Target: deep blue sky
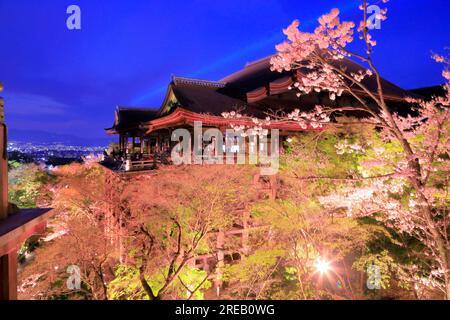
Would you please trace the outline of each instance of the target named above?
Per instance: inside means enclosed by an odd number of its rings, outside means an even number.
[[[358,0],[235,0],[223,1],[201,0],[166,1],[146,0],[40,0],[0,0],[0,81],[4,82],[8,125],[14,129],[28,129],[81,136],[104,137],[103,128],[111,126],[116,105],[159,107],[172,74],[213,80],[217,80],[243,67],[245,63],[273,53],[275,45],[284,39],[281,30],[298,18],[306,31],[314,29],[318,16],[334,7],[340,8],[343,18],[352,19],[359,17]],[[448,22],[449,0],[392,0],[387,4],[389,18],[374,35],[378,43],[375,53],[377,65],[385,78],[405,88],[414,88],[442,83],[440,67],[430,59],[430,51],[443,52],[445,47],[450,45],[450,26]],[[82,30],[72,32],[66,28],[66,8],[71,4],[80,5],[82,13]]]

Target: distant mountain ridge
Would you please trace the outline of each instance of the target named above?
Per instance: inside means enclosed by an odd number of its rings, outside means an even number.
[[[114,141],[114,138],[106,136],[104,138],[92,137],[80,137],[72,135],[51,133],[43,131],[31,130],[11,129],[11,127],[8,131],[8,140],[13,141],[25,143],[41,143],[45,144],[52,143],[60,143],[65,145],[84,146],[107,146],[109,143]]]

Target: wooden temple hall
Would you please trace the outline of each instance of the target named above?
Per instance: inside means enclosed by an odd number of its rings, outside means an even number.
[[[288,113],[296,109],[307,111],[318,105],[357,107],[359,102],[349,95],[344,94],[331,101],[327,92],[323,92],[297,97],[296,91],[289,89],[302,74],[298,71],[278,73],[270,70],[270,56],[266,58],[247,64],[244,68],[218,81],[211,81],[173,76],[169,84],[164,100],[160,108],[143,108],[117,107],[113,127],[104,130],[111,135],[118,135],[118,145],[109,158],[117,169],[128,171],[146,169],[158,163],[170,163],[170,155],[172,147],[179,142],[171,141],[171,133],[178,128],[185,128],[193,131],[194,121],[201,121],[203,129],[218,128],[224,133],[232,124],[253,127],[252,117],[265,118],[268,113]],[[415,95],[399,87],[386,80],[382,80],[385,97],[391,106],[401,111],[406,104],[405,97]],[[272,121],[264,128],[271,129],[279,129],[280,145],[289,136],[305,130],[294,121]],[[364,69],[363,67],[350,60],[343,60],[348,73]],[[235,111],[247,116],[237,119],[225,119],[221,113]],[[373,76],[362,81],[371,90],[376,93],[376,82]]]

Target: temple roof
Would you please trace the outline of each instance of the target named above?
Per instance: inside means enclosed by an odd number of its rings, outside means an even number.
[[[235,118],[231,120],[221,116],[199,113],[188,110],[181,107],[178,107],[172,112],[162,117],[157,118],[143,124],[141,128],[145,128],[147,134],[161,129],[165,129],[169,127],[176,127],[182,125],[188,124],[192,126],[196,121],[201,122],[203,126],[210,126],[226,128],[229,127],[230,122],[237,126],[243,125],[244,126],[251,127],[255,125],[252,117],[247,116],[243,116],[239,118]],[[291,131],[302,131],[306,129],[300,127],[297,122],[286,119],[286,120],[280,119],[262,123],[262,127],[268,129],[277,129]],[[307,131],[322,130],[319,128],[307,127]]]
[[[173,76],[172,79],[172,83],[178,86],[179,85],[190,85],[207,87],[214,88],[221,88],[225,87],[226,83],[219,81],[212,81],[199,79],[183,77]]]
[[[287,72],[280,73],[278,72],[274,72],[270,70],[270,61],[271,55],[255,62],[249,63],[242,69],[220,80],[222,82],[227,83],[227,87],[232,89],[236,89],[242,92],[248,92],[264,86],[269,83],[280,78],[292,74]]]
[[[299,72],[300,76],[306,74],[307,70],[295,70],[287,72],[278,72],[270,70],[270,60],[272,56],[267,57],[248,64],[242,69],[220,80],[220,82],[225,82],[230,93],[245,95],[251,99],[253,94],[255,102],[257,100],[256,96],[259,92],[259,98],[262,99],[266,96],[277,94],[281,92],[286,92],[288,87],[292,84],[295,77],[295,72]],[[401,100],[408,96],[414,96],[414,93],[409,92],[382,78],[382,85],[384,93],[387,99]],[[344,68],[349,75],[351,71],[355,73],[360,70],[365,70],[366,68],[349,59],[343,59],[337,63]],[[362,82],[371,92],[376,93],[377,89],[377,84],[375,76],[365,78]]]
[[[444,96],[446,92],[443,86],[444,85],[435,85],[437,86],[433,86],[420,88],[410,90],[410,92],[412,92],[420,95],[428,99],[432,98],[434,96]]]
[[[123,130],[127,130],[137,128],[143,122],[149,121],[158,117],[158,109],[146,108],[135,108],[118,106],[115,112],[115,120],[113,126],[110,128],[106,129],[108,132],[113,133]]]
[[[177,84],[173,83],[172,89],[178,103],[185,108],[194,112],[215,115],[220,115],[224,112],[236,109],[245,105],[244,101],[231,97],[220,92],[217,87],[211,87],[202,85],[181,83]]]
[[[184,78],[180,82],[178,76],[176,81],[171,81],[165,101],[159,112],[160,117],[175,111],[179,107],[200,114],[220,116],[223,112],[238,111],[250,116],[266,118],[268,109],[265,105],[248,102],[244,99],[239,99],[229,95],[223,82],[197,82],[196,78],[192,81],[188,78]],[[291,111],[298,107],[299,101],[297,97],[292,101],[272,101],[272,105],[275,109],[282,108]]]
[[[211,116],[220,116],[224,112],[237,111],[249,116],[260,117],[265,117],[267,112],[282,111],[287,113],[299,107],[305,110],[312,109],[316,104],[333,106],[338,105],[357,106],[358,102],[347,93],[331,101],[327,92],[314,92],[297,98],[295,90],[288,90],[298,78],[305,74],[306,70],[295,70],[287,72],[276,72],[270,70],[270,56],[248,64],[242,69],[218,81],[212,81],[183,77],[173,76],[169,84],[164,101],[159,109],[118,107],[116,111],[116,117],[113,127],[106,130],[110,133],[116,133],[120,131],[138,131],[155,120],[159,123],[166,122],[162,118],[168,117],[182,107],[184,111],[178,116],[186,116],[188,112]],[[394,111],[410,110],[405,104],[405,96],[420,97],[428,92],[423,89],[407,91],[384,79],[381,79],[385,98],[393,103],[389,104]],[[348,73],[366,69],[364,67],[348,59],[344,59],[338,62]],[[377,86],[376,77],[373,75],[364,79],[362,83],[377,96]]]

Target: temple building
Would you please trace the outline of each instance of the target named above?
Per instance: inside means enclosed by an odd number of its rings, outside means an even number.
[[[317,105],[336,107],[360,108],[359,102],[349,94],[344,94],[331,101],[328,92],[316,92],[298,97],[296,91],[290,89],[302,74],[297,71],[278,73],[270,70],[270,57],[246,65],[243,69],[226,77],[219,81],[211,81],[179,77],[172,77],[161,107],[153,109],[122,107],[116,107],[114,125],[106,130],[109,134],[118,135],[119,139],[118,147],[112,158],[117,158],[112,163],[119,174],[113,170],[107,170],[107,184],[111,192],[111,203],[120,203],[122,192],[121,183],[128,183],[137,179],[145,179],[146,183],[158,183],[157,175],[136,173],[132,174],[122,172],[143,170],[152,168],[158,163],[171,163],[170,153],[177,141],[172,141],[174,130],[182,128],[187,129],[191,134],[195,132],[196,122],[202,122],[202,130],[213,128],[219,129],[223,134],[223,139],[228,140],[226,130],[233,125],[249,127],[254,126],[253,118],[264,119],[268,114],[281,116],[263,124],[266,129],[279,129],[279,144],[290,136],[312,130],[320,130],[311,126],[303,127],[296,121],[291,121],[285,115],[296,109],[307,112],[311,110]],[[209,235],[215,247],[201,255],[197,255],[189,262],[190,266],[214,273],[214,287],[219,298],[222,285],[221,267],[248,254],[250,249],[249,240],[252,232],[266,232],[268,225],[260,224],[252,216],[249,208],[240,208],[230,214],[234,215],[233,225],[229,229],[215,231]],[[407,114],[412,110],[406,101],[406,97],[421,97],[430,90],[411,92],[403,89],[383,79],[382,84],[386,100],[390,108],[401,114]],[[256,172],[252,180],[259,198],[276,200],[279,181],[276,175],[267,176]],[[112,209],[111,215],[107,218],[116,234],[121,234],[121,229],[125,227],[122,210]],[[375,77],[363,79],[364,85],[376,95],[377,86]],[[344,60],[347,72],[357,72],[364,68],[349,60]],[[224,117],[222,113],[229,113],[234,111],[244,116],[237,118]],[[363,116],[360,112],[353,110],[344,114],[359,117]],[[246,151],[250,149],[250,139],[246,139]],[[369,107],[377,108],[368,102]],[[119,249],[125,247],[118,244]]]
[[[192,131],[196,121],[202,122],[203,130],[210,128],[217,128],[224,132],[231,124],[251,127],[253,117],[265,119],[268,114],[286,115],[296,109],[303,111],[312,110],[316,105],[358,107],[360,103],[348,93],[331,100],[327,92],[316,92],[298,97],[296,90],[292,90],[292,86],[302,74],[301,70],[280,73],[270,70],[270,56],[266,58],[247,64],[244,68],[218,81],[211,81],[173,76],[169,84],[164,100],[160,108],[139,108],[117,107],[113,127],[104,130],[109,134],[118,135],[119,140],[117,153],[129,160],[129,165],[121,168],[126,170],[141,169],[158,161],[170,161],[168,154],[176,142],[171,141],[171,133],[178,128],[185,128]],[[404,110],[409,110],[405,98],[416,94],[403,89],[382,78],[385,98],[391,108],[400,113]],[[263,124],[266,129],[278,129],[280,134],[280,144],[286,137],[301,131],[314,130],[314,128],[302,128],[296,121],[282,120],[273,120],[268,124]],[[365,68],[350,60],[342,60],[347,73],[357,72]],[[364,78],[362,83],[375,94],[377,86],[375,76]],[[222,117],[223,112],[238,112],[246,116],[232,120]],[[358,111],[351,115],[358,116]]]

